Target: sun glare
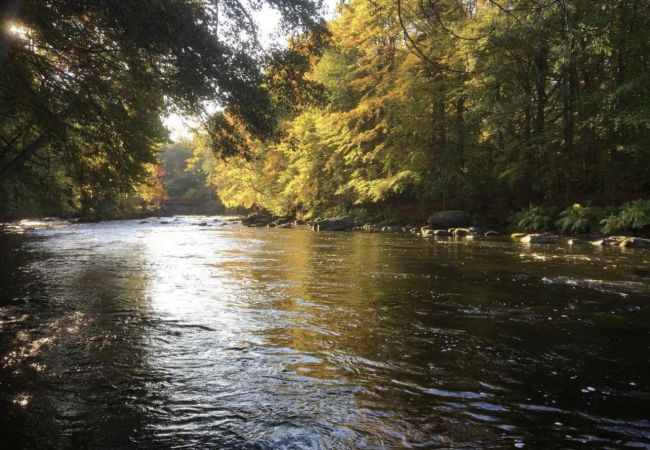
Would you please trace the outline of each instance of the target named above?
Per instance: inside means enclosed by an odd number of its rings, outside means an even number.
[[[22,38],[26,38],[28,33],[28,29],[24,26],[18,23],[14,22],[9,22],[7,28],[9,32],[9,34]]]

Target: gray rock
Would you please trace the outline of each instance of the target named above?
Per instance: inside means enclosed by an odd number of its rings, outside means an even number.
[[[471,234],[470,230],[466,228],[451,228],[448,230],[449,234],[450,234],[454,236],[461,237],[467,236]]]
[[[601,246],[618,246],[625,240],[629,238],[625,236],[610,236],[602,239],[597,240],[591,242],[592,245]]]
[[[431,237],[435,236],[434,234],[434,230],[430,228],[426,227],[423,227],[420,232],[423,237]]]
[[[243,218],[241,221],[243,225],[251,227],[259,227],[266,226],[273,221],[271,216],[267,214],[259,213],[257,214],[251,214]]]
[[[351,219],[345,218],[327,218],[329,219],[318,220],[313,224],[312,229],[316,231],[345,231],[350,230],[355,227],[355,223]]]
[[[420,232],[422,236],[444,237],[450,236],[448,230],[444,229],[435,229],[431,227],[427,226],[420,228]]]
[[[549,234],[528,234],[520,239],[520,242],[524,243],[533,244],[542,244],[551,243],[557,241],[558,236]]]
[[[428,217],[427,221],[432,228],[448,228],[467,227],[472,225],[472,220],[471,216],[468,212],[460,210],[448,210],[444,211],[440,211],[433,214]]]
[[[619,245],[622,248],[650,248],[650,239],[647,239],[635,237],[631,237],[623,240]]]
[[[580,239],[576,238],[572,238],[567,241],[568,245],[572,246],[583,245],[587,243],[587,241]]]

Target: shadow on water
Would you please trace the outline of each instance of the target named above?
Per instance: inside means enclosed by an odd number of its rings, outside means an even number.
[[[526,247],[507,242],[428,241],[408,236],[259,229],[197,224],[204,219],[179,218],[169,224],[124,222],[70,227],[2,240],[3,261],[1,317],[2,442],[14,447],[68,447],[107,448],[413,448],[488,447],[576,448],[650,446],[649,368],[650,292],[648,253],[557,247]]]

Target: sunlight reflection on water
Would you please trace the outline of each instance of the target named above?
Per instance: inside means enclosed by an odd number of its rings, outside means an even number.
[[[6,251],[6,283],[0,313],[2,408],[0,437],[14,447],[47,448],[54,438],[64,447],[88,446],[99,448],[325,448],[538,447],[580,447],[597,441],[606,445],[649,445],[648,401],[650,393],[641,374],[649,370],[650,350],[644,342],[650,328],[650,286],[646,273],[648,254],[565,249],[560,247],[528,248],[508,242],[424,241],[413,236],[352,233],[314,233],[307,230],[248,229],[200,216],[47,228],[22,236],[16,251]]]

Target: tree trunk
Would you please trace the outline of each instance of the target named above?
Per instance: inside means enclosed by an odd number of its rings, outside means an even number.
[[[13,159],[10,162],[0,169],[0,186],[14,173],[37,151],[46,143],[45,135],[42,135],[26,147]]]

